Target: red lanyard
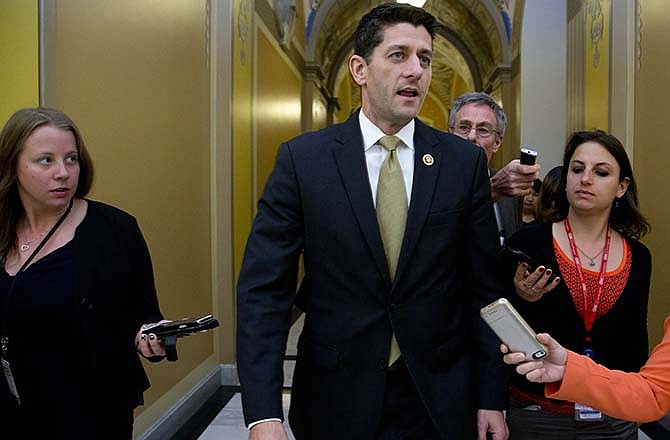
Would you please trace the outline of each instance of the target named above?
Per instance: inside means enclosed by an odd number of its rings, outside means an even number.
[[[580,259],[570,224],[567,216],[564,222],[566,232],[569,242],[573,258],[575,262],[582,290],[584,305],[583,315],[584,325],[587,333],[586,342],[590,342],[590,338],[589,334],[592,329],[596,316],[604,284],[607,263],[609,255],[610,242],[611,238],[611,230],[607,226],[606,239],[603,251],[601,265],[596,294],[593,300],[593,304],[591,308],[588,307],[588,302],[587,287]]]

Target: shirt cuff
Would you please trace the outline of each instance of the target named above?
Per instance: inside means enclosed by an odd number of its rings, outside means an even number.
[[[264,419],[253,422],[248,425],[248,429],[250,430],[255,426],[261,423],[273,421],[280,422],[281,424],[282,420],[278,418],[267,418],[269,419]]]

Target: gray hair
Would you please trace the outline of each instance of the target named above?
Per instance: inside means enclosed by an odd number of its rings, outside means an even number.
[[[497,121],[497,132],[502,137],[505,133],[507,122],[506,116],[503,110],[491,96],[482,92],[467,92],[456,98],[451,107],[449,118],[449,128],[453,129],[456,122],[456,115],[462,107],[468,104],[486,105],[492,109]]]

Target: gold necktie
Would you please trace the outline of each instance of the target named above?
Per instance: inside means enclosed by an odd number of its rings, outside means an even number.
[[[384,136],[377,142],[390,152],[381,166],[377,189],[376,210],[377,217],[392,282],[394,279],[405,230],[407,215],[407,197],[403,175],[397,155],[397,148],[401,140],[395,136]],[[394,363],[400,356],[400,351],[394,334],[391,341],[388,366]]]

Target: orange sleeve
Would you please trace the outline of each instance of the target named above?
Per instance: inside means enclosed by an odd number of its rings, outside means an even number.
[[[665,320],[665,330],[663,340],[654,348],[648,361],[639,373],[626,373],[616,370],[610,370],[594,362],[589,358],[569,351],[565,374],[561,383],[545,384],[545,393],[547,397],[578,402],[595,408],[613,417],[639,422],[648,422],[658,420],[670,410],[670,316]]]

